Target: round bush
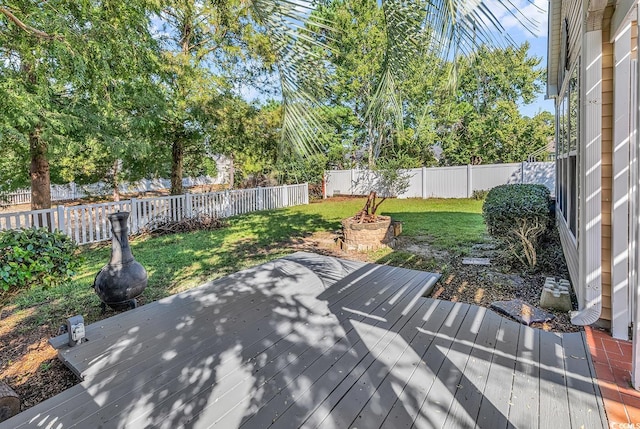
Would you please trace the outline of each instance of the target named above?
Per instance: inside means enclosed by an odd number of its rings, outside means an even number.
[[[511,252],[513,256],[532,267],[536,265],[536,250],[538,239],[550,227],[550,192],[546,186],[534,184],[514,184],[497,186],[488,193],[483,206],[483,215],[489,234],[501,240]]]
[[[51,287],[68,282],[74,274],[80,262],[74,255],[78,246],[67,236],[59,232],[52,232],[44,228],[27,229],[9,230],[0,232],[0,292],[7,293],[34,286]]]

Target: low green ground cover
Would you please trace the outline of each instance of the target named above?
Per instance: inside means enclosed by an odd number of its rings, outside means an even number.
[[[130,240],[133,254],[149,273],[149,283],[143,299],[148,302],[191,288],[210,280],[277,258],[295,251],[294,245],[313,233],[339,230],[341,219],[355,214],[364,204],[364,199],[328,200],[282,210],[259,212],[231,218],[227,227],[211,231],[201,231],[153,237],[141,237]],[[486,232],[482,217],[482,201],[470,199],[456,199],[404,200],[390,199],[381,206],[381,213],[403,221],[403,236],[426,243],[435,249],[462,252],[472,244],[483,240]],[[10,299],[9,306],[29,312],[28,325],[59,322],[70,315],[83,314],[89,323],[101,318],[99,300],[91,287],[96,274],[109,258],[110,246],[106,243],[99,246],[85,246],[82,250],[82,263],[72,283],[43,290],[35,287]],[[431,269],[425,260],[408,253],[385,250],[372,254],[370,260],[421,269]]]

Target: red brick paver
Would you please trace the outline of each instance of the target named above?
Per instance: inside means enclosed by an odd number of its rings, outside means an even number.
[[[607,417],[611,428],[640,427],[640,392],[632,388],[631,381],[632,349],[631,342],[613,339],[606,331],[590,327],[585,327],[585,331],[596,374],[603,398]]]

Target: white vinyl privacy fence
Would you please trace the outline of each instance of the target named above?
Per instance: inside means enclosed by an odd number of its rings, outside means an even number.
[[[93,243],[111,239],[111,230],[107,215],[120,211],[127,211],[131,213],[129,219],[129,231],[134,234],[146,228],[151,228],[156,222],[176,221],[201,215],[224,218],[255,211],[281,208],[299,205],[308,204],[308,184],[301,184],[197,194],[192,194],[128,200],[123,201],[74,206],[58,206],[50,209],[8,213],[0,213],[0,230],[36,227],[43,227],[64,232],[79,244]]]
[[[555,191],[555,163],[551,162],[521,162],[523,163],[479,165],[409,169],[404,171],[409,175],[409,187],[407,191],[397,197],[402,198],[468,198],[472,196],[474,191],[488,190],[498,185],[514,183],[533,183],[546,185],[553,195]],[[333,170],[325,172],[325,188],[324,197],[330,197],[336,195],[366,195],[369,191],[366,178],[367,170]]]

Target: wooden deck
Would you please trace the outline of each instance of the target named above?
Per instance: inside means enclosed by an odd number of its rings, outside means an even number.
[[[607,426],[599,391],[594,383],[591,361],[582,334],[555,334],[532,329],[506,319],[482,307],[424,298],[439,276],[434,274],[371,264],[356,263],[304,253],[297,253],[95,323],[87,328],[88,342],[73,348],[64,347],[64,338],[52,339],[61,359],[83,379],[82,383],[0,424],[0,429],[29,427],[78,428],[212,428],[400,428],[404,427],[495,428],[603,428]]]

